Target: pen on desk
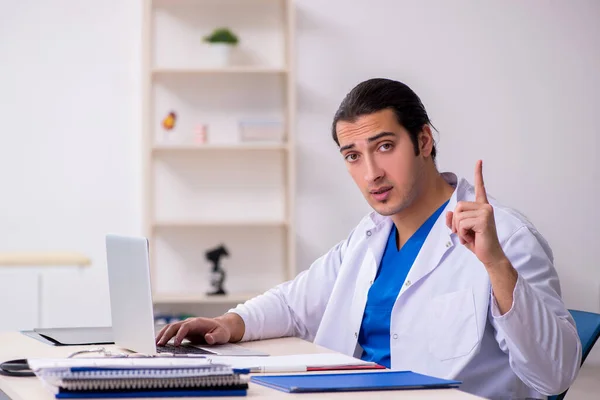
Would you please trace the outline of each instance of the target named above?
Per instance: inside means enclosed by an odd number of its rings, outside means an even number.
[[[185,354],[176,354],[173,356],[178,357],[195,358],[207,358],[207,356],[205,355],[198,354],[192,353],[189,353]]]
[[[176,353],[170,353],[164,352],[166,353],[159,353],[154,357],[165,358],[207,358],[207,356],[193,353],[182,354]]]
[[[258,367],[251,367],[250,370],[251,373],[275,373],[298,372],[307,372],[306,366],[262,366]]]

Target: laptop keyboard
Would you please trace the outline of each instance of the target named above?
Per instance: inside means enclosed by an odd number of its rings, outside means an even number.
[[[214,354],[216,353],[196,347],[188,345],[183,344],[179,346],[175,346],[167,343],[163,346],[157,346],[156,348],[158,353],[186,354]]]

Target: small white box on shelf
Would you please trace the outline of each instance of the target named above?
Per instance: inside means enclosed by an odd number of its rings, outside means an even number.
[[[265,142],[275,142],[280,143],[284,141],[284,126],[282,122],[278,120],[260,119],[244,119],[239,121],[239,126],[240,140],[243,142],[256,142],[260,141]]]
[[[207,143],[208,139],[208,125],[206,124],[198,124],[194,126],[192,143],[196,145],[203,145]]]

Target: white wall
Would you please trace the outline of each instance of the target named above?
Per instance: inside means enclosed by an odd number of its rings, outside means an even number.
[[[343,96],[358,82],[371,77],[387,77],[404,81],[420,95],[439,134],[439,167],[472,179],[476,159],[483,158],[486,187],[498,200],[524,211],[552,245],[566,303],[569,307],[600,311],[600,235],[597,225],[600,220],[600,191],[598,151],[600,138],[597,117],[600,106],[600,1],[520,1],[484,2],[473,0],[402,1],[392,0],[349,1],[341,0],[298,0],[298,81],[299,103],[298,140],[299,176],[298,223],[299,261],[304,266],[345,236],[366,210],[366,204],[346,172],[329,133],[331,119]]]
[[[137,233],[141,227],[140,152],[140,48],[141,4],[137,1],[107,1],[83,2],[75,0],[21,1],[0,0],[0,115],[0,179],[2,190],[0,198],[0,251],[21,250],[69,250],[82,252],[92,258],[93,267],[81,272],[65,269],[45,277],[44,323],[56,326],[110,324],[104,249],[104,234],[108,231]],[[26,327],[37,320],[23,303],[14,301],[19,293],[32,290],[18,281],[14,281],[14,290],[0,293],[2,316],[0,327],[11,327],[11,318],[18,318]],[[11,278],[6,275],[0,275],[5,282]]]
[[[376,75],[398,79],[410,85],[422,98],[439,132],[439,166],[471,178],[475,160],[482,157],[487,188],[499,199],[524,211],[553,245],[567,306],[595,311],[600,310],[600,235],[593,224],[600,220],[600,209],[594,201],[600,194],[597,126],[593,117],[600,104],[600,25],[600,3],[594,0],[566,2],[541,0],[492,2],[467,1],[297,0],[298,134],[298,263],[302,269],[347,234],[368,207],[350,180],[329,134],[331,118],[343,96],[358,82]],[[71,0],[0,2],[0,60],[0,180],[3,190],[0,199],[0,250],[66,248],[90,254],[95,265],[79,275],[69,270],[48,278],[48,318],[52,325],[103,324],[109,321],[103,234],[110,230],[137,234],[141,225],[139,73],[140,1],[107,1],[88,3]]]

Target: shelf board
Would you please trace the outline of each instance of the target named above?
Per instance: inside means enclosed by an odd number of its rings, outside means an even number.
[[[230,66],[232,67],[212,68],[152,68],[152,75],[175,75],[200,74],[198,75],[207,74],[284,74],[288,72],[287,68],[283,67],[253,66]]]
[[[230,293],[232,294],[210,296],[205,294],[158,294],[153,296],[153,302],[156,304],[189,304],[193,303],[208,304],[215,304],[242,303],[258,295],[258,293]]]
[[[153,223],[153,228],[188,228],[211,227],[283,227],[287,225],[286,221],[270,220],[247,221],[241,220],[223,220],[219,221],[158,221]]]
[[[75,252],[61,252],[57,251],[53,252],[41,252],[4,252],[0,253],[0,266],[88,266],[91,264],[91,260],[85,255]]]
[[[263,151],[267,150],[284,151],[288,149],[287,143],[246,143],[242,144],[215,144],[193,145],[155,145],[151,150],[156,153],[165,152],[171,152],[218,151]]]
[[[216,2],[209,0],[208,1],[204,0],[152,0],[152,6],[158,6],[165,7],[179,5],[190,5],[195,6],[202,5],[202,3],[208,3],[209,5],[213,5],[210,3],[219,3],[225,6],[229,6],[237,4],[241,2],[238,0],[232,0],[226,1],[220,0]],[[258,4],[285,3],[290,0],[254,0],[250,1],[246,0],[241,1],[244,2],[252,4],[253,2]]]

